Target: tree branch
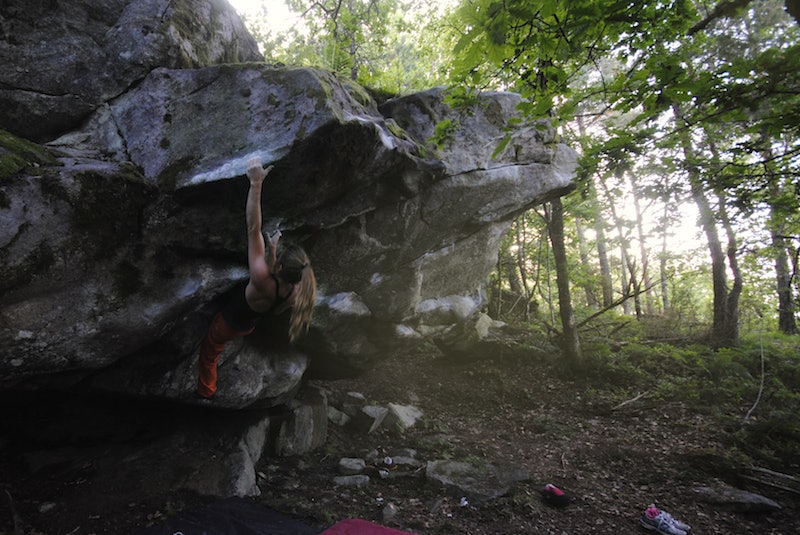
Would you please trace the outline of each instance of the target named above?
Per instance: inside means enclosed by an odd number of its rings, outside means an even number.
[[[717,4],[715,8],[703,19],[694,25],[688,32],[690,36],[703,30],[716,19],[728,17],[734,15],[737,10],[750,4],[753,0],[723,0]]]

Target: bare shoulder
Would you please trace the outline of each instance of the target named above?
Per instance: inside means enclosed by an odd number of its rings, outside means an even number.
[[[251,307],[255,310],[262,310],[268,308],[275,300],[277,289],[276,283],[272,277],[268,276],[253,277],[252,275],[246,290],[246,298]]]

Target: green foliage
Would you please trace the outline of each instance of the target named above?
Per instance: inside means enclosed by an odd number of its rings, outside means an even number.
[[[493,152],[491,157],[494,159],[504,151],[508,145],[511,140],[511,136],[505,136],[498,144],[498,145]]]
[[[797,460],[800,456],[800,426],[797,420],[798,403],[794,399],[791,408],[771,410],[766,416],[743,425],[730,434],[731,443],[763,463],[772,465],[781,470],[791,469],[796,470],[798,466]]]
[[[637,2],[632,6],[627,2],[603,2],[596,0],[560,0],[533,2],[526,0],[476,0],[462,3],[455,15],[457,27],[461,28],[454,49],[453,75],[455,81],[475,86],[511,89],[519,92],[530,99],[529,112],[539,117],[552,110],[565,117],[569,116],[576,104],[568,99],[573,93],[575,82],[585,68],[615,53],[626,59],[677,40],[696,17],[692,2],[686,0]]]
[[[444,148],[452,139],[454,134],[458,129],[459,127],[458,123],[450,119],[445,119],[436,124],[433,136],[428,140],[440,149]]]
[[[393,95],[409,93],[445,84],[446,57],[442,52],[446,33],[442,27],[441,9],[437,5],[419,0],[288,0],[287,4],[298,17],[299,22],[292,28],[276,33],[269,28],[270,12],[264,11],[258,16],[246,21],[268,61],[290,65],[319,67],[329,70],[382,94]]]
[[[717,420],[729,447],[741,452],[757,462],[784,469],[800,467],[800,421],[797,417],[800,406],[800,341],[795,337],[772,335],[766,337],[754,336],[744,337],[741,346],[713,351],[703,344],[688,345],[627,343],[614,347],[607,343],[584,344],[589,371],[585,379],[592,386],[591,395],[610,408],[637,398],[642,403],[680,402]],[[762,374],[762,354],[764,387],[759,397]]]
[[[764,463],[771,464],[784,470],[788,467],[797,468],[800,464],[800,421],[797,417],[800,406],[800,347],[796,338],[780,335],[746,337],[740,349],[731,357],[748,370],[748,375],[753,378],[744,384],[749,418],[730,419],[727,426],[729,443]],[[759,400],[758,393],[760,380],[762,376],[762,354],[764,386]]]

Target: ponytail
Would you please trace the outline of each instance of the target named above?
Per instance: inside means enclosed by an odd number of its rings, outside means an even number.
[[[308,331],[312,317],[316,299],[316,282],[313,270],[310,265],[303,269],[302,279],[299,283],[299,291],[295,299],[292,310],[290,323],[289,334],[290,342],[294,343],[299,336]]]
[[[304,250],[300,246],[290,245],[280,254],[280,261],[283,267],[281,272],[286,271],[286,275],[290,275],[299,290],[293,302],[289,330],[289,339],[292,344],[304,333],[308,331],[311,321],[316,300],[316,279],[308,257]]]

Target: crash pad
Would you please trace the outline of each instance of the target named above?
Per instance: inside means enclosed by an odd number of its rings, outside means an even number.
[[[339,522],[322,532],[320,535],[415,535],[409,532],[401,531],[383,526],[359,519],[348,519]]]
[[[275,510],[266,505],[250,499],[233,497],[206,504],[180,513],[158,525],[148,528],[136,535],[323,535],[413,535],[415,534],[386,527],[360,519],[348,519],[340,521],[320,533],[320,528],[312,527],[290,516]]]
[[[177,533],[184,535],[317,535],[319,530],[257,502],[244,498],[228,498],[185,511],[159,525],[147,529],[138,535],[173,535]]]

